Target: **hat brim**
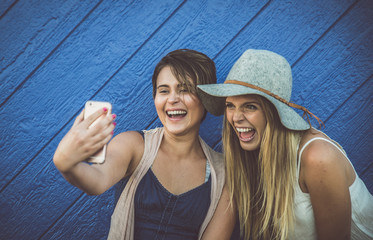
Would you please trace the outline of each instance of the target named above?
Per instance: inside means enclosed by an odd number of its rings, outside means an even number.
[[[197,85],[197,91],[200,98],[207,111],[216,116],[224,114],[225,108],[225,97],[244,95],[251,94],[259,95],[269,100],[276,108],[280,118],[282,124],[287,128],[293,130],[306,130],[310,128],[310,124],[305,121],[295,110],[282,102],[271,96],[261,91],[244,86],[236,84],[208,84],[204,85]]]

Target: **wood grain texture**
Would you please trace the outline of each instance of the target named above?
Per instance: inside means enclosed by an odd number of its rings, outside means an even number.
[[[0,30],[1,28],[0,43],[1,60],[0,71],[0,80],[2,83],[0,90],[0,106],[17,90],[24,81],[27,81],[31,74],[36,71],[65,39],[69,36],[76,26],[80,24],[93,8],[98,4],[98,0],[77,2],[75,1],[44,1],[43,4],[36,4],[31,1],[20,1],[15,4],[0,21]]]
[[[373,125],[372,121],[373,117],[373,73],[352,95],[349,99],[342,104],[330,117],[326,123],[328,127],[329,136],[334,139],[338,139],[339,143],[343,146],[353,164],[355,169],[370,191],[373,192],[373,163],[372,158],[373,140],[372,131]]]
[[[163,8],[157,4],[153,6],[146,4],[149,8],[148,12],[144,12],[144,16],[148,16],[148,23],[143,21],[143,17],[136,13],[143,10],[144,3],[137,3],[130,6],[131,9],[127,9],[128,5],[119,4],[119,6],[108,2],[99,6],[76,30],[45,63],[30,78],[12,97],[0,110],[0,114],[4,117],[1,124],[12,122],[19,126],[16,130],[4,127],[4,136],[8,136],[8,140],[0,145],[1,157],[12,159],[12,161],[4,161],[0,163],[0,167],[9,173],[1,176],[0,185],[1,189],[14,174],[19,172],[31,159],[25,159],[21,157],[24,151],[28,151],[30,157],[34,157],[54,136],[78,110],[82,108],[86,100],[92,98],[105,83],[147,38],[168,16],[163,9],[167,9],[169,15],[180,4],[172,0],[173,8],[165,2]],[[12,115],[4,114],[8,111],[13,111]],[[112,20],[116,24],[110,24]],[[117,15],[117,19],[112,18]],[[150,16],[154,17],[150,21]]]
[[[298,94],[294,94],[304,86],[298,86],[298,79],[302,82],[302,78],[297,77],[298,71],[295,63],[311,48],[318,39],[322,38],[325,32],[338,21],[341,15],[349,9],[353,5],[353,1],[336,1],[327,5],[321,1],[315,1],[311,2],[299,1],[289,2],[285,4],[280,1],[271,2],[268,7],[243,29],[239,35],[223,50],[215,60],[217,68],[218,82],[223,82],[233,64],[245,49],[251,48],[268,49],[283,55],[293,67],[293,92],[292,100],[299,104],[295,98]],[[208,124],[207,128],[202,128],[201,132],[206,131],[208,132],[206,140],[210,143],[215,145],[221,139],[221,118],[217,118],[215,122],[212,118],[213,124]],[[313,63],[301,66],[307,69],[302,69],[301,73],[308,74],[313,73]]]
[[[222,82],[235,61],[248,48],[269,49],[285,56],[293,67],[294,86],[292,100],[305,106],[324,120],[327,126],[325,132],[342,144],[359,174],[369,189],[373,191],[372,135],[373,83],[373,2],[369,0],[289,1],[199,1],[195,0],[185,1],[70,1],[4,1],[0,5],[0,160],[0,228],[0,239],[106,239],[113,207],[114,188],[97,197],[88,196],[67,183],[52,164],[52,156],[59,142],[71,126],[74,119],[88,99],[105,100],[113,102],[113,111],[118,114],[116,133],[128,130],[148,129],[161,125],[154,109],[151,86],[151,76],[156,63],[169,51],[181,48],[190,48],[204,52],[216,61],[218,81]],[[199,132],[210,146],[221,149],[221,118],[208,115]]]
[[[16,4],[17,0],[4,0],[0,2],[0,19],[2,19],[12,7]]]

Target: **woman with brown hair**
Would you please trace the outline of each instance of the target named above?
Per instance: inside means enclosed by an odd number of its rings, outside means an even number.
[[[214,151],[199,137],[199,129],[206,112],[196,93],[196,84],[216,83],[216,74],[214,62],[203,53],[185,49],[170,52],[156,65],[152,79],[154,103],[159,118],[164,127],[145,131],[131,131],[120,133],[109,142],[107,149],[106,161],[98,166],[85,163],[88,158],[109,141],[115,125],[111,114],[89,129],[90,124],[106,112],[104,108],[86,119],[83,119],[83,113],[78,116],[73,126],[59,144],[53,159],[57,168],[70,183],[89,194],[97,195],[102,193],[124,178],[125,186],[116,205],[112,218],[108,239],[229,239],[233,228],[233,213],[229,209],[229,196],[224,187],[225,181],[224,163],[221,154]]]

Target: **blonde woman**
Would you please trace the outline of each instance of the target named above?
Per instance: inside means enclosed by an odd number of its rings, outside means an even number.
[[[199,95],[207,110],[216,116],[224,114],[223,133],[223,141],[228,183],[232,204],[237,208],[242,238],[248,239],[373,239],[373,198],[362,181],[358,176],[342,147],[321,132],[315,129],[292,109],[297,108],[303,110],[308,117],[315,116],[303,107],[290,102],[292,87],[292,77],[290,65],[283,57],[270,51],[248,49],[235,63],[223,84],[211,84],[199,86]]]

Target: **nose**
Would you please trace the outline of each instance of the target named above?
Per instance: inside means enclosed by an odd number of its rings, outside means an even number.
[[[169,96],[168,101],[171,103],[176,103],[180,101],[180,96],[179,92],[175,91],[172,91]]]
[[[239,122],[243,120],[244,119],[242,111],[240,109],[236,109],[233,114],[233,122]]]

